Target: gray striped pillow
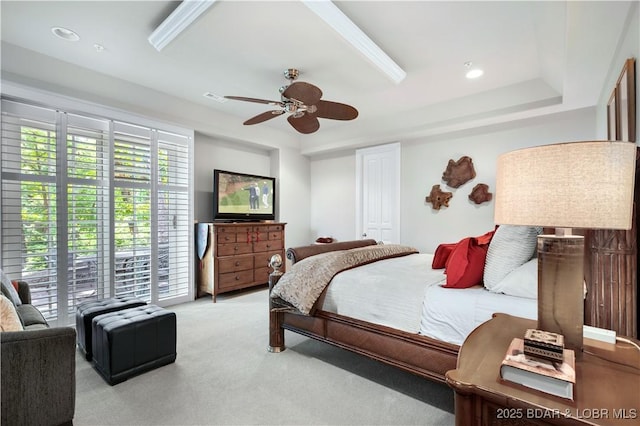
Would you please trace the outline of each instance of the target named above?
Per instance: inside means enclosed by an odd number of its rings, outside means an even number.
[[[500,225],[496,231],[489,245],[483,276],[484,286],[491,291],[512,271],[529,261],[533,257],[536,252],[537,242],[537,236],[542,232],[542,228],[538,227],[531,227],[507,225]]]

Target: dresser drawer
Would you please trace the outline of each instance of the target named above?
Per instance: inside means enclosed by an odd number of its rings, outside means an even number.
[[[254,270],[246,270],[244,271],[233,272],[227,273],[221,273],[219,276],[219,280],[218,284],[221,289],[228,288],[250,284],[254,281]]]
[[[283,235],[282,231],[269,231],[268,235],[268,239],[271,240],[281,240],[283,239]]]
[[[253,252],[261,252],[279,250],[283,248],[283,240],[268,240],[266,241],[262,241],[253,243]]]
[[[224,226],[216,226],[215,230],[218,234],[227,233],[246,234],[252,231],[254,227],[248,226],[226,226],[222,225]]]
[[[283,232],[284,230],[284,226],[282,225],[271,225],[267,227],[267,230],[270,232],[276,231]]]
[[[255,282],[259,284],[268,283],[270,272],[271,274],[271,269],[268,267],[259,267],[261,268],[256,268],[255,271],[254,275]]]
[[[254,259],[252,255],[248,255],[244,256],[238,256],[226,258],[222,258],[218,260],[218,269],[220,273],[224,273],[240,271],[244,270],[253,269],[254,265]]]
[[[254,264],[255,268],[268,267],[271,257],[275,254],[279,254],[282,256],[282,251],[271,251],[267,252],[260,253],[255,255],[254,259]],[[283,266],[279,271],[284,271],[284,261]],[[283,261],[285,260],[283,257]]]
[[[241,254],[246,254],[251,253],[253,249],[252,244],[248,243],[234,243],[230,244],[218,244],[217,257],[225,256],[229,256]]]
[[[232,242],[244,243],[251,242],[251,237],[253,233],[252,227],[246,226],[228,226],[226,227],[216,228],[216,232],[217,236],[216,241],[219,243],[234,243]]]
[[[218,244],[230,243],[234,243],[238,240],[235,233],[224,232],[226,233],[218,233],[217,236],[217,240]]]

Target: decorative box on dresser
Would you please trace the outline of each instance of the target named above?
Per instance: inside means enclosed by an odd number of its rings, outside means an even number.
[[[251,287],[268,284],[270,270],[268,264],[271,255],[278,254],[285,258],[284,246],[285,230],[285,223],[270,222],[246,223],[214,223],[213,226],[211,246],[213,259],[213,287],[203,287],[203,282],[199,282],[199,293],[210,293],[214,303],[218,294]]]

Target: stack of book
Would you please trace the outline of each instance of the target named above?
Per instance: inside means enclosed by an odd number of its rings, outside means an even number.
[[[575,354],[573,350],[563,348],[563,355],[561,360],[555,360],[532,356],[525,353],[525,346],[524,339],[514,338],[509,347],[500,367],[500,377],[504,380],[519,384],[537,390],[561,397],[573,400],[573,390],[575,382]]]

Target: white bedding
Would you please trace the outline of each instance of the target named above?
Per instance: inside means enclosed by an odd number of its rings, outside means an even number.
[[[462,344],[465,339],[476,327],[490,319],[493,313],[500,312],[531,319],[537,319],[537,300],[513,296],[491,292],[480,285],[465,289],[456,289],[444,288],[436,285],[428,287],[424,299],[420,333],[426,336],[458,345]]]
[[[334,277],[327,288],[325,297],[320,306],[322,310],[414,333],[420,332],[422,306],[424,293],[429,286],[444,282],[445,278],[442,270],[431,270],[433,255],[419,253],[380,261],[341,272]]]
[[[431,266],[433,258],[432,254],[419,253],[380,261],[341,272],[333,278],[319,307],[322,310],[413,333],[418,333],[444,341],[460,345],[471,331],[481,323],[488,320],[494,312],[502,312],[533,319],[537,318],[537,300],[516,297],[493,293],[480,286],[467,289],[451,289],[440,287],[445,281],[444,270],[432,270]]]

